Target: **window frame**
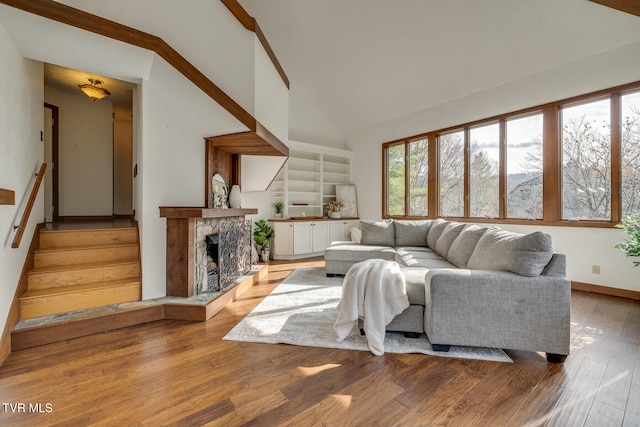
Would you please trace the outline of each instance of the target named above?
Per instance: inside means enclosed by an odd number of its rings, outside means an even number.
[[[462,221],[515,224],[528,224],[609,228],[620,222],[622,214],[621,189],[622,182],[621,171],[621,97],[626,94],[640,91],[640,81],[516,111],[391,141],[382,144],[383,166],[383,197],[382,218],[412,219],[441,218],[439,206],[439,156],[438,136],[463,130],[465,137],[465,163],[464,217],[446,217]],[[604,98],[610,101],[611,127],[611,198],[610,202],[611,216],[610,220],[595,220],[591,219],[569,220],[562,219],[562,147],[561,110],[568,106],[585,103]],[[534,114],[543,114],[543,140],[542,191],[543,212],[542,218],[534,219],[507,218],[506,213],[506,121],[527,116]],[[469,216],[469,132],[471,128],[489,125],[499,122],[500,144],[499,177],[499,216],[495,218],[479,218]],[[412,141],[428,139],[428,216],[409,215],[410,205],[408,187],[409,160],[408,155],[408,144]],[[388,169],[386,159],[388,147],[405,143],[405,204],[404,215],[389,215],[387,209],[388,190],[387,181]]]

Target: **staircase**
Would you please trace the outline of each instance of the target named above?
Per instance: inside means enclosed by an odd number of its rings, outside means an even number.
[[[137,300],[141,299],[141,284],[138,233],[136,226],[124,226],[120,227],[77,229],[41,229],[39,236],[39,247],[34,254],[34,268],[28,272],[26,293],[20,298],[20,309],[21,319],[26,319]]]

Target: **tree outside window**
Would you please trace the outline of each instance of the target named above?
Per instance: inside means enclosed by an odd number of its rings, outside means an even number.
[[[486,126],[471,128],[470,133],[469,195],[470,217],[480,217],[497,218],[499,213],[499,123]]]
[[[405,144],[400,144],[388,147],[387,152],[387,166],[388,170],[387,181],[387,211],[390,216],[398,216],[405,215]]]
[[[447,216],[460,217],[464,216],[464,131],[452,133],[438,136],[439,156],[440,215],[447,217]]]
[[[543,189],[542,185],[543,149],[542,139],[543,127],[543,114],[529,116],[506,121],[506,163],[507,173],[506,192],[507,196],[506,203],[506,218],[531,219],[539,219],[543,217]]]
[[[622,184],[621,188],[622,218],[635,213],[640,213],[640,92],[628,94],[621,97],[621,146],[622,159],[621,172]]]
[[[418,216],[428,216],[428,139],[421,139],[423,140],[413,141],[408,145],[409,149],[409,192],[410,210],[409,215]]]
[[[609,220],[611,216],[611,144],[610,103],[609,99],[562,108],[562,218],[570,220]]]

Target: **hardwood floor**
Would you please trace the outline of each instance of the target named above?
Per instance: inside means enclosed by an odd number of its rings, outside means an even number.
[[[271,263],[269,276],[207,322],[161,321],[14,352],[0,368],[0,426],[163,425],[226,425],[314,425],[323,426],[344,425],[569,426],[640,426],[640,302],[576,291],[572,295],[572,352],[564,365],[547,364],[543,354],[509,351],[513,364],[412,355],[386,354],[380,358],[366,352],[220,341],[222,337],[296,267],[323,265],[321,260]]]

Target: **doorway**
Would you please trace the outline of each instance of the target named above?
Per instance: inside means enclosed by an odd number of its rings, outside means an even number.
[[[47,165],[44,178],[44,210],[45,222],[58,222],[58,206],[58,170],[59,120],[59,110],[57,106],[48,103],[44,103],[44,130],[43,134],[44,150],[44,161]]]

